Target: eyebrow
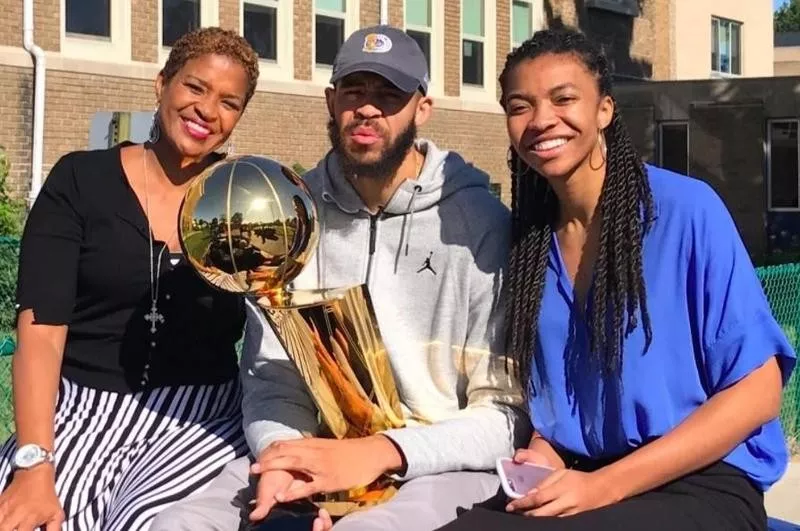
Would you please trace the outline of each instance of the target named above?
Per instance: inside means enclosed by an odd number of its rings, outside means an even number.
[[[549,90],[548,93],[551,94],[567,89],[573,89],[578,90],[578,86],[570,82],[566,82],[556,86]],[[507,96],[506,101],[509,101],[515,99],[525,99],[525,92],[520,90],[511,93]]]
[[[202,79],[192,74],[187,74],[187,78],[191,78],[194,81],[206,88],[210,88],[209,83]],[[238,100],[243,101],[243,97],[239,95],[231,93],[224,93],[221,95],[225,98],[234,98]]]
[[[579,88],[574,84],[570,82],[568,82],[559,85],[553,88],[549,91],[551,93],[570,88],[575,89]]]

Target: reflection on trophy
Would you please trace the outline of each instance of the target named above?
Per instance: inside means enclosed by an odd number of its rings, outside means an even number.
[[[271,159],[253,156],[241,156],[227,159],[210,167],[194,181],[187,191],[179,216],[180,239],[184,252],[192,266],[214,287],[249,297],[260,307],[303,379],[318,408],[324,430],[323,436],[342,438],[361,437],[404,425],[397,389],[366,285],[313,290],[292,290],[289,285],[303,269],[316,249],[319,237],[316,207],[306,185],[295,172]],[[322,497],[318,501],[336,516],[386,500],[397,491],[392,481],[387,478],[361,488]]]

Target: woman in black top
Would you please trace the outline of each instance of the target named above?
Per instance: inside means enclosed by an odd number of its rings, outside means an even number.
[[[215,152],[227,141],[253,94],[258,76],[258,57],[243,38],[218,28],[205,28],[186,35],[176,42],[156,82],[157,110],[150,141],[143,145],[127,143],[105,150],[68,153],[55,164],[32,209],[22,238],[17,301],[19,346],[13,368],[17,432],[0,451],[0,529],[46,528],[123,530],[144,529],[161,509],[204,485],[229,461],[246,452],[240,417],[240,393],[235,345],[244,326],[243,300],[208,287],[183,258],[177,235],[177,214],[186,189],[196,175],[222,157]]]

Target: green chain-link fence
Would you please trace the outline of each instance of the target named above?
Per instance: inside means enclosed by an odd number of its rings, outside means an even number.
[[[15,314],[15,297],[19,243],[17,239],[13,238],[0,237],[0,441],[4,441],[13,430],[13,408],[11,386],[11,357],[15,348],[15,334],[14,330]]]
[[[775,318],[780,324],[796,351],[800,351],[800,264],[795,263],[758,268],[758,274],[763,284]],[[800,453],[800,367],[793,374],[784,391],[781,413],[782,422],[789,446],[793,453]]]
[[[0,442],[4,441],[13,430],[13,408],[11,386],[11,359],[15,346],[14,322],[15,318],[14,303],[19,243],[17,239],[0,237]],[[781,325],[795,349],[800,351],[800,264],[789,264],[758,268],[757,272],[763,283],[775,317]],[[784,392],[781,416],[785,432],[793,453],[800,453],[800,368],[794,373]]]

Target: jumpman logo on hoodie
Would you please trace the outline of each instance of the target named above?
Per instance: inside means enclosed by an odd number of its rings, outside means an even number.
[[[417,273],[420,273],[426,270],[428,270],[435,275],[437,275],[437,273],[434,269],[431,264],[431,260],[433,253],[434,252],[430,252],[428,257],[424,260],[422,267],[418,270],[417,269]]]

